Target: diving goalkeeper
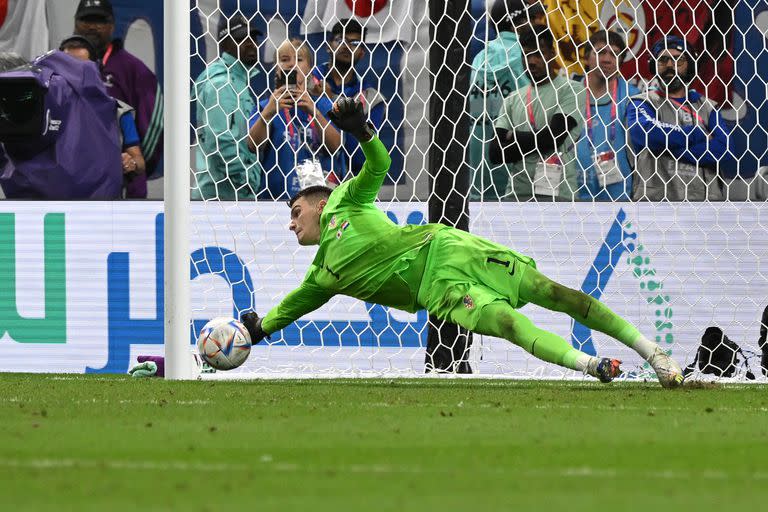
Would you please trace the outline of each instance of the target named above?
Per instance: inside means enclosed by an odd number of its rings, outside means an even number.
[[[662,386],[673,387],[682,384],[683,374],[679,365],[635,328],[593,297],[556,283],[537,271],[534,260],[503,246],[454,228],[439,224],[398,226],[373,204],[391,163],[386,149],[368,124],[361,103],[341,97],[328,114],[336,126],[360,141],[366,160],[358,176],[346,181],[333,190],[324,186],[310,186],[297,193],[290,201],[290,230],[294,232],[300,245],[319,245],[319,249],[302,283],[261,319],[254,311],[244,314],[241,319],[255,344],[324,304],[337,293],[410,312],[425,309],[431,314],[477,333],[506,339],[545,361],[588,374],[608,383],[620,374],[620,360],[593,357],[574,348],[561,337],[537,327],[517,309],[530,302],[551,310],[565,313],[586,326],[609,335],[638,352],[654,369]]]

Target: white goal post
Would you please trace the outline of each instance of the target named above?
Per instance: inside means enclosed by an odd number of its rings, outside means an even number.
[[[189,181],[190,157],[188,136],[190,123],[189,105],[190,99],[189,85],[190,67],[189,21],[190,13],[187,2],[164,0],[165,82],[165,160],[166,164],[164,199],[165,222],[164,227],[164,302],[165,314],[164,327],[166,367],[166,378],[174,380],[193,378],[193,368],[189,363],[189,335],[191,318],[189,261],[190,231],[190,198]]]

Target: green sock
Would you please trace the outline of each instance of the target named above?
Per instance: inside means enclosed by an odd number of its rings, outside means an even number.
[[[588,364],[593,358],[571,346],[565,339],[553,333],[541,329],[534,325],[530,319],[504,302],[498,302],[487,305],[483,308],[480,319],[474,329],[479,334],[484,334],[506,339],[519,346],[539,359],[578,371],[585,371]]]
[[[585,371],[589,362],[593,358],[570,345],[567,341],[555,334],[536,328],[537,331],[535,340],[530,347],[523,346],[526,350],[539,359],[575,370],[580,371]]]
[[[586,317],[578,321],[591,329],[599,331],[608,335],[619,341],[630,348],[634,348],[635,344],[642,336],[638,329],[633,325],[615,313],[604,304],[590,296]]]

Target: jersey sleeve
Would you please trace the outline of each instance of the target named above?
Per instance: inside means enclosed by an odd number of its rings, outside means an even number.
[[[259,101],[250,114],[248,121],[248,129],[252,128],[255,123],[261,116],[261,112],[266,106],[269,100],[269,98],[263,99]]]
[[[686,158],[687,151],[690,146],[699,144],[706,141],[708,134],[698,126],[681,126],[660,121],[657,117],[656,110],[650,103],[639,98],[631,98],[627,108],[627,121],[630,139],[637,151],[647,147],[654,153],[669,151],[674,155],[681,158]]]
[[[319,308],[332,298],[334,294],[326,290],[315,283],[310,276],[304,280],[300,286],[284,297],[280,304],[275,307],[267,313],[262,323],[262,327],[264,331],[271,334],[282,329],[307,314]]]
[[[720,163],[725,159],[733,159],[733,152],[731,131],[724,121],[721,114],[718,110],[713,109],[708,120],[709,137],[705,139],[697,144],[690,147],[690,152],[700,165],[716,165]]]
[[[136,59],[137,64],[132,68],[135,75],[134,89],[135,101],[126,101],[136,110],[135,119],[138,131],[142,137],[141,144],[141,149],[147,162],[149,161],[147,174],[151,175],[156,164],[162,156],[163,146],[164,116],[163,106],[164,102],[162,91],[155,74],[145,65],[140,60]]]
[[[512,120],[512,114],[516,109],[520,107],[519,103],[517,101],[517,94],[514,93],[504,99],[503,103],[494,122],[494,127],[497,128],[507,130],[511,130],[515,129]]]
[[[351,180],[347,189],[347,197],[353,202],[360,204],[365,204],[374,202],[386,175],[391,163],[391,159],[385,147],[377,136],[368,141],[360,144],[365,156],[365,162],[359,175]]]
[[[223,80],[224,77],[216,77],[198,85],[196,96],[198,103],[198,131],[204,132],[207,136],[203,137],[202,145],[206,154],[213,154],[218,153],[223,161],[241,169],[243,165],[239,157],[238,138],[236,124],[241,114],[237,106],[237,97],[235,89]]]
[[[140,138],[132,112],[125,112],[120,119],[120,125],[123,137],[123,150],[130,147],[139,146],[140,142]]]

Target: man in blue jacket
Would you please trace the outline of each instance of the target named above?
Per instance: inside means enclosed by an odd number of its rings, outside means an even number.
[[[194,87],[193,96],[197,103],[197,166],[192,194],[193,199],[216,200],[254,200],[261,184],[262,171],[257,155],[248,150],[248,118],[255,105],[249,86],[250,79],[258,72],[254,67],[258,60],[258,50],[255,39],[262,33],[249,26],[248,20],[238,12],[229,19],[222,15],[218,30],[220,57],[213,61],[197,79]]]
[[[689,87],[696,74],[696,56],[679,36],[668,36],[656,42],[651,49],[651,71],[657,77],[658,87],[632,97],[626,112],[630,138],[635,154],[635,171],[633,177],[633,199],[655,201],[691,201],[722,200],[723,196],[718,170],[721,160],[734,158],[730,145],[730,133],[714,102]]]

